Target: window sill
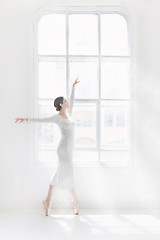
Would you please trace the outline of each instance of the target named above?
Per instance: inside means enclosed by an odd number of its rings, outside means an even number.
[[[93,168],[93,167],[100,168],[105,168],[128,167],[134,167],[136,166],[134,162],[130,161],[126,162],[113,162],[107,161],[103,162],[93,161],[84,161],[84,159],[82,163],[82,161],[73,161],[73,167],[76,168],[88,168],[86,167]],[[32,166],[36,168],[38,167],[43,168],[55,168],[57,167],[57,163],[53,163],[52,161],[44,162],[34,162]]]

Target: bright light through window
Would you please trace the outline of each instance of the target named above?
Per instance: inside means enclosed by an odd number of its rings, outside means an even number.
[[[119,56],[125,56],[129,54],[128,38],[128,34],[127,23],[125,19],[122,15],[118,14],[102,14],[101,17],[101,32],[102,46],[101,44],[102,50],[102,55],[109,55],[114,56],[112,55]]]
[[[97,26],[98,22],[97,19],[97,15],[87,14],[74,14],[69,16],[69,54],[84,55],[88,54],[89,55],[97,55],[98,53],[98,34],[97,30],[98,30]]]
[[[38,27],[38,53],[41,55],[50,55],[54,54],[65,55],[66,51],[66,36],[65,15],[63,14],[47,14],[49,15],[42,16],[42,17],[39,22]]]

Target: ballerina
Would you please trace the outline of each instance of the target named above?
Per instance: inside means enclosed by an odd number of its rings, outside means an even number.
[[[38,122],[49,122],[57,124],[59,126],[61,133],[61,138],[58,146],[57,149],[58,160],[56,173],[51,177],[51,180],[49,186],[48,194],[46,199],[41,202],[45,205],[44,206],[46,211],[46,216],[48,216],[50,211],[51,205],[51,201],[54,187],[57,186],[69,189],[72,195],[72,203],[74,210],[74,212],[77,216],[79,212],[79,206],[77,197],[75,192],[74,181],[73,164],[72,160],[74,141],[74,125],[75,123],[70,120],[72,113],[73,106],[74,102],[75,89],[75,85],[80,82],[77,78],[73,84],[72,87],[71,95],[69,101],[67,101],[67,99],[63,97],[57,97],[54,101],[54,105],[59,113],[47,118],[17,118],[15,119],[15,123],[19,121],[21,122],[25,121]]]

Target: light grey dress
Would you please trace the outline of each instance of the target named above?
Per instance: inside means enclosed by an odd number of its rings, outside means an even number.
[[[57,165],[57,169],[56,171],[51,178],[50,184],[64,188],[68,188],[69,189],[74,188],[74,175],[72,157],[74,142],[74,127],[75,123],[71,120],[72,111],[74,100],[75,90],[75,86],[73,86],[72,89],[71,95],[69,101],[69,105],[68,112],[69,118],[67,119],[63,118],[61,115],[57,114],[47,118],[28,118],[28,121],[39,122],[48,122],[55,123],[59,126],[61,133],[61,138],[58,146],[57,149],[58,160]]]

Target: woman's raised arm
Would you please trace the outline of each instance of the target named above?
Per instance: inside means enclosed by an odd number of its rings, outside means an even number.
[[[72,88],[71,95],[69,99],[69,104],[68,113],[71,117],[72,114],[72,112],[74,101],[75,91],[75,87],[73,84]]]
[[[69,99],[70,106],[69,107],[68,112],[71,117],[74,102],[75,94],[75,85],[81,81],[78,81],[78,77],[73,84],[70,98]]]

